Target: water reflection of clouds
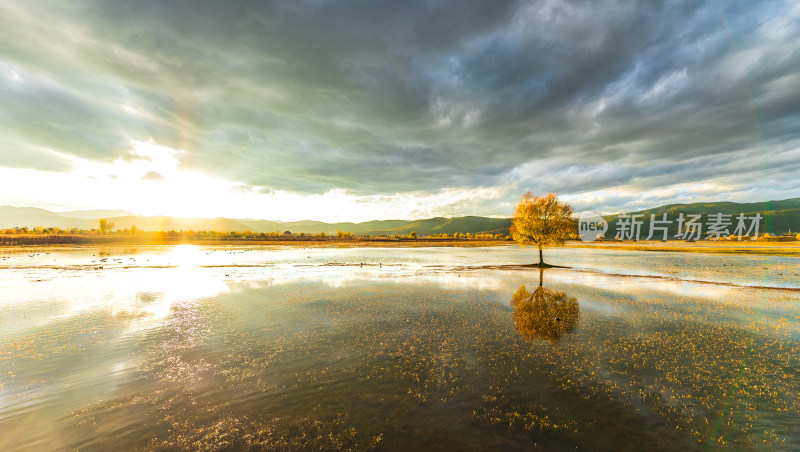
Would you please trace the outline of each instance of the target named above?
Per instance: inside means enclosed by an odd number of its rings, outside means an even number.
[[[126,317],[134,331],[162,323],[177,303],[217,295],[245,282],[255,287],[289,285],[304,281],[318,282],[334,289],[386,282],[421,285],[433,285],[446,289],[498,292],[498,302],[505,298],[503,293],[529,278],[533,284],[538,276],[536,270],[499,270],[461,267],[483,262],[490,256],[486,250],[456,249],[414,250],[398,249],[215,248],[183,245],[171,247],[151,247],[114,249],[107,252],[108,261],[102,270],[79,268],[9,268],[0,273],[0,313],[0,332],[5,333],[21,328],[15,324],[39,324],[76,316],[94,310],[104,310],[113,316]],[[591,296],[581,297],[585,309],[616,315],[614,310],[625,309],[618,303],[608,303],[612,298],[621,296],[645,301],[667,296],[685,300],[705,299],[720,304],[750,307],[755,296],[763,309],[790,309],[760,302],[785,298],[797,299],[797,295],[718,284],[636,276],[622,276],[577,269],[551,269],[546,272],[546,283],[572,292],[582,291]],[[53,252],[41,262],[72,263],[92,259],[92,250]],[[43,257],[20,254],[18,264]],[[506,249],[491,250],[499,261],[510,251]],[[174,268],[152,268],[168,265]]]
[[[179,302],[214,296],[227,291],[228,287],[221,275],[212,269],[192,267],[173,268],[141,268],[92,272],[75,272],[56,278],[39,282],[21,282],[8,288],[0,304],[0,309],[5,313],[4,317],[9,318],[11,313],[24,314],[26,327],[30,328],[79,316],[102,311],[116,318],[125,319],[129,332],[159,326],[169,315],[172,307]],[[0,322],[0,333],[10,333],[24,326],[22,322]]]
[[[632,276],[622,276],[582,271],[564,270],[550,270],[547,275],[548,281],[566,284],[574,284],[597,289],[604,289],[631,295],[641,295],[645,292],[666,292],[683,297],[704,298],[712,300],[727,300],[736,288],[721,284],[686,281],[670,279],[661,279]]]
[[[135,301],[134,312],[141,314],[129,323],[128,332],[132,332],[157,327],[169,316],[173,307],[180,303],[189,302],[204,298],[212,297],[228,291],[228,286],[218,272],[194,267],[181,267],[174,269],[161,269],[162,271],[147,272],[149,281],[143,285],[134,278],[126,280],[127,292]],[[145,292],[157,295],[155,299],[149,300],[142,296]]]
[[[193,246],[180,246],[158,256],[138,257],[139,265],[160,265],[168,263],[175,267],[165,268],[129,265],[130,268],[109,266],[102,270],[63,269],[42,271],[50,277],[32,281],[29,269],[8,270],[1,275],[0,285],[4,288],[0,301],[0,333],[9,335],[23,328],[35,328],[84,315],[96,316],[106,314],[124,321],[126,334],[159,326],[169,317],[174,305],[227,292],[240,281],[254,288],[269,286],[291,285],[304,281],[318,282],[332,288],[341,288],[402,280],[403,284],[428,285],[432,284],[448,288],[497,291],[504,287],[504,280],[470,272],[457,273],[428,268],[420,264],[380,265],[363,265],[277,264],[252,267],[199,267],[208,263],[203,258],[208,250]],[[25,322],[17,321],[24,316]]]
[[[546,271],[546,281],[574,293],[581,293],[581,305],[584,310],[594,312],[604,317],[625,318],[637,313],[649,312],[653,315],[679,316],[684,320],[707,324],[746,325],[774,336],[795,335],[800,331],[800,298],[797,293],[780,290],[678,280],[620,276],[568,270]]]
[[[501,276],[493,277],[486,273],[467,272],[455,272],[449,269],[438,268],[434,269],[420,265],[414,264],[387,265],[383,266],[367,265],[363,266],[355,265],[280,264],[270,267],[232,267],[225,270],[231,277],[273,286],[293,284],[302,281],[314,281],[332,288],[344,288],[372,283],[389,282],[400,279],[404,284],[435,285],[445,288],[502,291],[507,281]]]

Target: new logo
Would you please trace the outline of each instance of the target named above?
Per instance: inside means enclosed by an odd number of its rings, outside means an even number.
[[[608,223],[597,213],[590,211],[585,211],[580,214],[578,224],[578,231],[581,239],[585,242],[591,242],[604,237],[608,229]]]

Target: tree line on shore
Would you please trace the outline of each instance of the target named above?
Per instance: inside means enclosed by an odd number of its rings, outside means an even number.
[[[118,229],[106,219],[99,219],[97,228],[87,229],[72,228],[68,229],[39,226],[33,228],[21,227],[0,229],[0,234],[7,236],[4,242],[25,242],[24,236],[37,243],[55,243],[61,241],[69,241],[70,236],[76,239],[72,242],[79,243],[83,237],[88,240],[105,238],[109,240],[126,238],[143,240],[148,239],[156,240],[173,239],[202,240],[244,240],[295,241],[347,241],[370,240],[378,241],[419,240],[510,240],[510,236],[497,233],[473,233],[433,234],[422,236],[413,231],[408,234],[355,235],[350,232],[338,230],[336,234],[318,233],[296,233],[289,231],[276,231],[272,232],[193,230],[146,231],[134,226],[128,228]],[[10,239],[9,235],[18,239]]]

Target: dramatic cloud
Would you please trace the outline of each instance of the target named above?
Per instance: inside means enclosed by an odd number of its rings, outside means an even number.
[[[131,176],[146,194],[151,186],[165,190],[180,178],[208,177],[225,187],[229,202],[273,204],[255,210],[263,216],[293,216],[291,202],[278,209],[277,193],[304,206],[303,218],[331,219],[331,213],[314,205],[335,198],[360,213],[335,212],[340,219],[363,218],[365,212],[378,218],[458,214],[507,215],[523,190],[556,191],[579,206],[609,211],[700,200],[759,200],[800,196],[800,45],[800,7],[795,2],[597,1],[292,1],[280,2],[142,1],[0,2],[0,169],[7,175],[0,202],[43,206],[145,209],[122,196],[117,200],[92,195],[91,180],[106,180],[125,163],[137,170]],[[85,199],[57,199],[9,184],[55,172],[64,183],[86,184]],[[223,215],[223,206],[209,205],[208,215]],[[179,204],[187,192],[163,196]],[[141,155],[144,146],[161,154]]]

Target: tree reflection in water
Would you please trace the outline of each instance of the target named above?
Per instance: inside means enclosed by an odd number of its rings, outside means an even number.
[[[566,293],[545,288],[541,285],[543,274],[540,268],[540,284],[533,292],[529,292],[525,285],[521,285],[513,295],[511,302],[515,324],[520,333],[527,341],[540,340],[550,340],[552,344],[559,342],[564,335],[573,332],[577,325],[580,313],[580,308],[575,297],[569,297]]]

